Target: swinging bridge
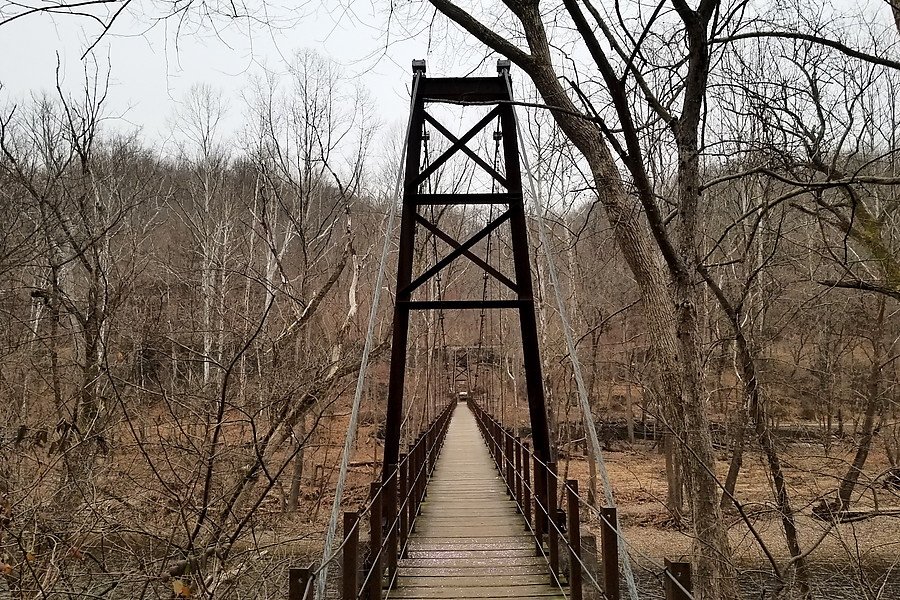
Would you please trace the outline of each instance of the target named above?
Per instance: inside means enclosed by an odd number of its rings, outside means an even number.
[[[289,600],[482,599],[605,599],[663,597],[669,600],[692,600],[689,563],[655,564],[663,595],[637,588],[628,556],[635,551],[620,529],[544,227],[541,206],[525,156],[518,151],[521,132],[514,110],[509,61],[498,61],[498,77],[427,78],[424,61],[413,61],[412,101],[405,145],[405,164],[397,183],[396,197],[402,197],[396,290],[382,470],[363,505],[339,519],[344,486],[390,243],[386,238],[333,510],[322,561],[317,567],[290,569]],[[410,316],[417,311],[438,311],[442,323],[445,311],[480,310],[479,355],[486,310],[517,311],[531,438],[525,440],[486,409],[484,396],[456,394],[408,445],[401,444]],[[546,411],[529,255],[520,157],[528,175],[539,228],[579,390],[587,435],[604,484],[606,507],[596,507],[579,495],[578,480],[561,480],[553,459]],[[483,271],[483,297],[472,299],[446,293],[428,294],[422,290],[442,290],[441,271],[463,257]],[[474,163],[490,183],[479,193],[434,192],[440,169],[459,157]],[[471,206],[487,215],[486,223],[463,243],[440,227],[441,208]],[[482,117],[459,138],[427,108],[438,104],[481,109]],[[512,273],[508,275],[490,255],[499,251],[490,237],[504,227],[507,231]],[[423,260],[415,243],[417,228],[425,231],[435,243],[433,260]],[[427,153],[431,131],[442,135],[450,144],[434,161]],[[494,141],[493,161],[468,146],[479,134]],[[437,256],[437,239],[451,249],[445,256]],[[451,386],[457,381],[459,361],[455,358]],[[387,229],[389,238],[395,215],[392,206]],[[488,280],[499,292],[488,297]],[[417,276],[413,267],[427,265]]]

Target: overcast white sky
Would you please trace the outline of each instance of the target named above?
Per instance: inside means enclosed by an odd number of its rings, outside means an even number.
[[[480,64],[485,52],[474,45],[465,48],[456,34],[452,43],[444,43],[442,26],[429,30],[431,12],[425,3],[413,2],[398,5],[421,13],[405,20],[419,29],[406,34],[409,39],[401,39],[404,17],[392,14],[391,39],[385,33],[391,3],[380,0],[264,0],[244,0],[247,5],[254,4],[257,20],[269,22],[251,28],[246,19],[228,20],[222,17],[203,23],[179,21],[178,17],[157,20],[163,9],[188,3],[134,0],[94,51],[102,70],[110,69],[109,113],[119,117],[122,127],[140,127],[149,143],[163,142],[169,133],[171,115],[192,85],[201,82],[221,91],[231,105],[231,129],[240,128],[242,107],[241,92],[246,90],[252,75],[264,72],[285,73],[286,60],[298,49],[315,49],[344,65],[348,77],[358,77],[376,102],[377,112],[387,129],[406,120],[412,58],[426,58],[431,76],[464,75],[479,66],[484,73],[493,73],[493,60]],[[96,21],[67,15],[37,14],[0,26],[0,106],[26,99],[30,93],[53,92],[58,54],[65,87],[74,91],[82,84],[85,64],[80,57],[102,30]],[[833,0],[840,13],[855,11],[888,19],[884,0]],[[216,0],[192,3],[186,14],[196,22],[202,6],[215,6]]]
[[[140,127],[148,140],[161,141],[167,136],[172,113],[193,84],[204,83],[223,92],[232,108],[231,126],[240,127],[242,95],[252,76],[264,70],[284,74],[286,61],[298,49],[313,48],[344,65],[349,76],[359,78],[377,103],[377,110],[385,125],[406,121],[412,58],[427,58],[428,35],[419,35],[411,40],[388,40],[385,29],[387,3],[371,3],[365,0],[328,11],[321,3],[280,9],[269,3],[267,16],[274,27],[260,25],[250,29],[246,20],[228,22],[220,18],[215,21],[217,31],[207,23],[200,26],[173,18],[153,24],[153,8],[134,2],[93,51],[102,69],[110,68],[109,112],[121,118],[120,125]],[[19,19],[0,28],[0,105],[17,102],[42,89],[53,93],[58,53],[65,87],[76,91],[83,82],[84,64],[81,57],[87,47],[96,40],[100,27],[95,21],[71,16],[41,14]],[[448,73],[437,60],[429,60],[430,74],[461,74],[454,64]]]

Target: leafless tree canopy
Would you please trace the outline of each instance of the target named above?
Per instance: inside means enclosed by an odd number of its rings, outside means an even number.
[[[756,598],[763,589],[789,597],[832,597],[820,574],[841,570],[859,598],[887,598],[897,591],[895,518],[900,512],[900,407],[897,396],[900,320],[899,26],[895,1],[851,10],[813,2],[665,1],[653,4],[569,0],[553,5],[514,0],[496,4],[432,0],[395,9],[397,19],[430,20],[434,32],[487,57],[511,58],[523,106],[518,109],[550,230],[595,418],[616,461],[626,533],[681,531],[691,540],[680,547],[695,562],[698,599]],[[227,106],[215,89],[195,86],[175,118],[178,145],[164,155],[107,122],[105,77],[87,76],[82,91],[3,102],[0,125],[0,384],[7,411],[0,411],[0,597],[281,597],[286,565],[310,560],[321,542],[322,502],[330,496],[376,275],[399,155],[377,164],[372,147],[398,137],[376,129],[375,111],[364,92],[325,57],[301,51],[291,59],[289,77],[253,80],[242,107]],[[411,332],[405,436],[430,419],[437,403],[465,390],[528,437],[516,324],[496,311],[453,316],[432,311],[415,317]],[[540,246],[535,243],[533,266],[554,449],[567,477],[584,477],[596,502],[596,475],[587,453],[572,373]],[[359,500],[378,463],[390,324],[381,310],[347,502]],[[97,20],[106,33],[130,2],[0,3],[3,27],[48,12]],[[189,3],[143,7],[198,27],[219,17],[259,18],[251,7]],[[453,266],[422,294],[499,294],[477,268]],[[461,240],[486,213],[446,209],[430,217]],[[454,163],[433,178],[444,192],[466,191],[475,181],[470,165]],[[417,237],[426,270],[447,249],[432,235]],[[494,248],[498,269],[508,260],[509,242],[500,234],[472,250]],[[234,111],[245,116],[240,136],[226,133],[222,122]],[[446,143],[432,130],[432,156]]]

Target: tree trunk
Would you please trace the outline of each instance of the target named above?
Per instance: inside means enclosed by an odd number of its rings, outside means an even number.
[[[725,296],[722,290],[711,278],[705,268],[700,268],[700,272],[711,289],[732,326],[735,333],[735,350],[740,377],[744,388],[754,429],[767,460],[767,465],[775,487],[776,505],[781,516],[783,531],[796,573],[798,590],[803,598],[810,598],[809,575],[805,560],[803,559],[796,528],[794,511],[791,505],[784,474],[773,436],[769,427],[766,413],[762,402],[753,354],[740,326],[740,316]]]
[[[731,447],[732,455],[727,475],[724,484],[724,492],[722,496],[720,505],[723,510],[731,506],[732,504],[731,498],[734,494],[737,480],[742,466],[746,435],[745,434],[747,420],[747,407],[742,396],[739,401],[739,410],[735,410],[735,417],[732,426],[733,431]]]
[[[590,25],[583,16],[580,6],[568,0],[564,3],[604,77],[623,125],[627,128],[628,164],[644,208],[643,216],[635,207],[615,160],[596,123],[576,116],[580,112],[564,89],[554,64],[540,6],[536,3],[514,2],[506,3],[521,23],[530,54],[526,53],[493,32],[449,0],[430,0],[438,9],[488,45],[512,59],[526,71],[546,104],[563,109],[551,112],[562,131],[585,158],[615,238],[640,291],[650,341],[656,351],[663,402],[663,416],[684,445],[680,450],[691,496],[695,539],[697,597],[705,599],[728,600],[737,598],[736,579],[720,510],[714,458],[702,380],[696,294],[693,281],[697,250],[695,246],[696,206],[699,198],[697,142],[708,64],[706,29],[712,14],[709,1],[701,2],[703,13],[682,14],[690,42],[689,71],[694,75],[686,80],[685,103],[684,126],[678,126],[679,174],[678,248],[673,244],[642,162],[640,141],[631,118],[628,95],[610,68]],[[647,236],[647,222],[656,245]],[[693,148],[684,142],[693,135]]]
[[[304,458],[304,440],[306,436],[306,430],[305,417],[301,417],[298,421],[297,425],[294,429],[294,433],[298,448],[293,460],[294,464],[289,495],[286,509],[290,512],[296,512],[300,507],[299,501],[303,474]]]
[[[633,400],[632,395],[632,391],[631,374],[629,369],[628,377],[626,379],[626,393],[625,397],[626,407],[626,425],[627,435],[629,443],[633,445],[635,443],[634,426]]]
[[[851,500],[851,496],[861,474],[869,453],[873,439],[877,431],[876,420],[880,421],[880,417],[882,413],[881,390],[881,374],[884,351],[883,337],[885,306],[885,296],[881,295],[878,319],[872,334],[873,354],[871,360],[871,367],[867,390],[866,408],[858,446],[852,462],[842,480],[838,491],[839,510],[848,510]]]
[[[663,445],[665,460],[665,465],[667,484],[667,504],[673,519],[676,525],[680,526],[683,520],[684,501],[683,492],[684,485],[682,476],[682,472],[671,433],[666,432],[663,437]]]

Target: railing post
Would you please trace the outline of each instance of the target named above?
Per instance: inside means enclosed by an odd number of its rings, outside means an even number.
[[[495,461],[499,472],[502,476],[503,471],[502,452],[503,454],[502,435],[502,429],[499,423],[495,420],[493,423],[495,454]]]
[[[496,423],[492,420],[488,421],[490,429],[491,447],[492,453],[492,457],[496,465],[499,469],[498,445],[497,442],[497,430]]]
[[[381,488],[378,483],[371,483],[370,488],[370,495],[372,499],[370,511],[370,540],[369,549],[372,559],[371,572],[368,585],[369,595],[369,600],[382,600],[382,560],[381,553],[383,541],[382,498]]]
[[[421,504],[424,497],[425,482],[424,463],[424,450],[425,446],[423,436],[420,436],[415,447],[415,491],[415,509],[414,516],[418,516]],[[415,527],[415,522],[412,526]]]
[[[398,559],[398,540],[397,481],[397,465],[393,464],[388,464],[383,467],[387,469],[386,494],[386,500],[383,505],[383,511],[388,530],[387,543],[385,549],[387,557],[388,577],[392,578],[397,569]]]
[[[520,436],[516,436],[515,439],[515,491],[515,499],[520,511],[522,511],[522,487],[522,444]]]
[[[525,514],[526,522],[530,524],[532,520],[532,501],[530,467],[531,467],[530,448],[529,444],[525,442],[522,447],[522,462],[523,492],[522,506]]]
[[[436,461],[437,450],[440,442],[440,436],[439,427],[435,427],[430,433],[430,439],[427,447],[426,466],[426,472],[429,477],[432,472]]]
[[[665,566],[667,574],[665,577],[665,596],[666,600],[691,600],[692,585],[691,584],[691,565],[687,562],[672,562],[666,559]]]
[[[582,584],[581,544],[580,525],[580,508],[578,498],[578,480],[567,480],[568,535],[569,544],[569,572],[570,600],[582,600],[583,595]]]
[[[534,506],[534,530],[537,544],[538,552],[543,555],[543,538],[545,523],[545,497],[541,490],[546,490],[545,481],[544,465],[535,454],[533,458],[534,462],[533,468],[534,474],[534,492],[533,496]]]
[[[550,565],[553,575],[558,577],[559,571],[559,554],[558,550],[559,532],[558,533],[559,524],[557,516],[557,490],[556,463],[550,462],[547,466],[546,478],[547,490],[546,502],[548,519],[546,528],[548,536],[549,557]]]
[[[601,525],[601,556],[605,596],[610,600],[620,600],[620,590],[618,543],[616,526],[617,522],[616,508],[602,507],[600,511],[602,520]]]
[[[358,564],[357,566],[359,529],[357,526],[358,518],[357,512],[345,512],[343,521],[344,527],[343,569],[343,594],[342,598],[345,600],[355,600],[358,592]]]
[[[400,453],[398,493],[399,529],[399,543],[400,553],[404,552],[409,532],[408,528],[409,522],[408,514],[409,504],[409,478],[408,474],[409,460],[409,456],[405,453]]]
[[[289,568],[289,583],[288,600],[306,600],[306,589],[311,577],[311,568]]]
[[[513,457],[513,439],[511,433],[510,433],[504,429],[505,447],[505,468],[506,480],[508,491],[509,498],[515,498],[514,458]]]
[[[419,485],[419,466],[418,462],[419,444],[418,440],[409,447],[409,494],[410,498],[409,523],[410,533],[414,528],[415,518],[418,513],[419,501],[418,497]]]

